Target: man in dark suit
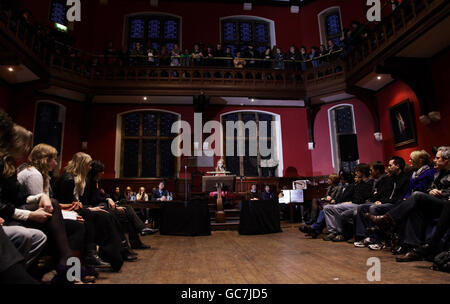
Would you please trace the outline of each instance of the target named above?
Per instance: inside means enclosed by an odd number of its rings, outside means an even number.
[[[386,185],[380,185],[379,193],[375,193],[371,200],[374,203],[368,207],[367,206],[358,211],[358,217],[365,226],[360,228],[362,232],[368,227],[374,226],[370,222],[366,220],[365,214],[368,213],[376,215],[380,215],[384,214],[393,208],[397,202],[401,202],[409,191],[409,176],[404,173],[405,163],[402,157],[394,156],[389,161],[387,172],[392,182],[392,187],[388,184]],[[366,245],[370,243],[376,243],[369,245],[369,248],[373,250],[382,250],[382,239],[381,235],[377,236],[373,234],[368,235],[370,239],[367,240]],[[386,189],[382,190],[382,186]]]
[[[166,188],[165,189],[165,184],[164,182],[160,182],[158,188],[158,189],[153,190],[151,200],[154,201],[167,201],[169,198],[169,194]]]
[[[271,190],[269,185],[265,185],[265,190],[261,195],[261,200],[271,200],[275,199],[275,195]]]
[[[356,231],[355,232],[355,238],[359,240],[364,240],[368,236],[366,228],[370,226],[368,221],[364,215],[373,207],[376,202],[381,202],[387,201],[390,197],[393,191],[394,186],[392,178],[385,174],[385,168],[383,163],[379,162],[375,162],[370,164],[370,173],[371,177],[374,181],[371,197],[369,199],[367,203],[358,206],[355,224]],[[356,242],[354,246],[361,247],[365,247],[369,243],[367,239],[366,242]]]

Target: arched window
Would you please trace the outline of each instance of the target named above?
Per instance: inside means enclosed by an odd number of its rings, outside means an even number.
[[[60,156],[62,153],[63,141],[63,137],[65,118],[65,107],[56,103],[45,101],[38,101],[36,107],[34,130],[34,146],[38,144],[43,143],[50,145],[54,147],[58,150]]]
[[[333,40],[336,45],[340,47],[343,45],[340,39],[342,37],[343,33],[340,9],[339,7],[331,7],[318,14],[320,35],[321,39],[321,43],[327,45],[327,40]]]
[[[162,46],[166,46],[171,52],[174,44],[180,44],[181,31],[180,18],[172,15],[147,13],[149,14],[142,14],[130,16],[128,17],[127,28],[127,49],[130,50],[134,49],[136,42],[139,42],[144,49],[149,43],[155,50],[159,51]]]
[[[227,170],[236,175],[241,176],[281,176],[282,168],[279,160],[281,140],[279,118],[271,113],[259,112],[245,112],[236,112],[225,114],[221,116],[224,131],[224,157]],[[233,132],[227,132],[227,121],[232,123],[241,122],[244,124],[244,129],[235,128]],[[244,155],[239,155],[238,148],[240,139],[245,143]],[[252,155],[250,145],[252,144],[256,145],[256,155]],[[256,129],[253,133],[249,128],[253,122]],[[262,153],[262,148],[273,151],[268,155],[266,152]],[[233,149],[227,147],[227,143],[233,143]],[[262,140],[266,147],[260,145]],[[227,152],[233,150],[232,156]],[[264,133],[264,126],[268,127]],[[272,130],[274,125],[276,129]]]
[[[329,110],[330,133],[333,162],[333,166],[336,172],[343,170],[346,172],[353,172],[356,166],[359,162],[359,154],[358,150],[356,128],[355,129],[353,106],[349,105],[339,105],[330,109]]]
[[[171,127],[174,122],[179,120],[179,115],[170,112],[152,111],[137,111],[121,115],[121,158],[120,177],[126,178],[175,177],[177,173],[177,159],[173,154],[171,150],[171,145],[176,135],[171,132]]]
[[[236,51],[244,51],[249,44],[253,45],[256,52],[261,54],[265,51],[266,47],[270,47],[273,45],[274,37],[273,22],[268,20],[256,17],[236,16],[223,18],[221,22],[222,31],[221,29],[222,43],[225,48],[230,47],[233,55],[235,55]]]

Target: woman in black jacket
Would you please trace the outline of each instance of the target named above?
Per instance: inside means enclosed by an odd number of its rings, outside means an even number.
[[[63,174],[57,181],[55,185],[54,194],[61,205],[64,209],[73,210],[79,213],[86,221],[86,229],[87,233],[85,246],[87,250],[95,250],[96,244],[100,245],[100,250],[99,254],[102,258],[110,263],[114,271],[120,270],[124,260],[133,261],[137,259],[136,255],[129,250],[128,244],[119,227],[117,222],[111,214],[99,207],[88,207],[86,192],[86,177],[91,167],[92,158],[87,154],[80,152],[74,155],[72,159],[65,168]]]

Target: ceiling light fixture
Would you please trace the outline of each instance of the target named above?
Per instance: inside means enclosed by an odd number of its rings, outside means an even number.
[[[379,76],[377,78],[378,80],[382,80],[380,79],[383,77]]]
[[[14,72],[14,69],[12,67],[8,67],[8,71],[10,72]]]
[[[149,99],[145,96],[144,98],[143,96],[143,100],[146,101]]]

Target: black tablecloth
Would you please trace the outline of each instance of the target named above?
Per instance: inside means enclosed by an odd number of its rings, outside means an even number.
[[[249,201],[243,201],[240,213],[240,217],[239,234],[264,234],[282,232],[280,225],[280,210],[278,201],[251,200]]]
[[[163,205],[160,226],[160,235],[184,235],[191,236],[210,235],[211,233],[210,218],[208,205],[208,201],[196,200],[188,201],[186,206],[184,202],[177,202],[169,201]]]

